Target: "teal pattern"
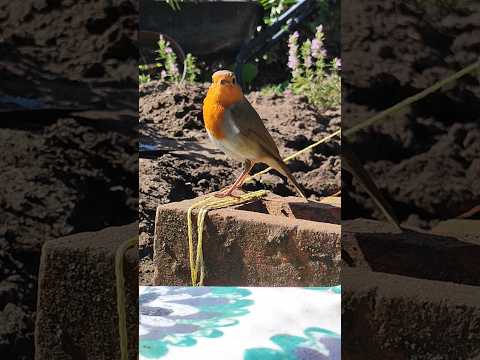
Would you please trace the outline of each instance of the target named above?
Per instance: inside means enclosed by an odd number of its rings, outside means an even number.
[[[179,360],[184,359],[239,360],[341,360],[341,286],[308,288],[284,287],[245,288],[233,287],[140,287],[139,360]]]
[[[303,288],[309,290],[327,292],[331,292],[337,294],[341,294],[341,285],[336,285],[338,286],[326,287],[309,287]]]
[[[305,336],[301,337],[288,335],[277,335],[270,338],[271,342],[281,349],[265,348],[253,348],[245,350],[244,360],[322,360],[326,359],[337,360],[341,360],[341,348],[340,335],[325,329],[312,327],[304,331]]]
[[[208,287],[147,287],[139,297],[140,311],[140,339],[139,350],[142,357],[155,359],[165,356],[172,347],[190,347],[196,345],[198,338],[218,338],[223,335],[222,328],[237,325],[240,320],[236,319],[249,313],[248,309],[254,302],[248,298],[252,293],[247,289],[231,287],[226,288]]]

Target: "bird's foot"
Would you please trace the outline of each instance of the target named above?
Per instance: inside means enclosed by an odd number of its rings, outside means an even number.
[[[240,199],[240,197],[232,194],[233,193],[223,193],[222,192],[214,194],[215,197],[220,198],[231,197],[236,199]]]
[[[240,199],[240,197],[236,195],[233,195],[233,192],[237,189],[233,188],[228,188],[224,190],[214,194],[214,196],[219,198],[232,197],[236,199]]]

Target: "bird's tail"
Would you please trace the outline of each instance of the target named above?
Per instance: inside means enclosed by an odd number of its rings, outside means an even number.
[[[401,230],[399,221],[393,209],[384,197],[373,180],[364,168],[360,161],[353,150],[349,142],[342,138],[342,168],[350,172],[360,183],[389,222],[394,225],[397,229]]]
[[[275,162],[269,165],[277,170],[289,179],[293,184],[298,192],[303,198],[307,199],[303,186],[298,183],[291,173],[284,161],[280,159],[271,159]]]

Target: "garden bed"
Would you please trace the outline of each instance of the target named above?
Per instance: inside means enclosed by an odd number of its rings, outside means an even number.
[[[356,151],[382,192],[388,196],[401,222],[406,225],[430,229],[441,220],[457,217],[480,203],[480,186],[478,180],[480,169],[480,90],[478,75],[473,74],[457,81],[452,87],[432,94],[399,113],[356,134],[353,140]],[[477,20],[480,6],[477,2],[440,2],[435,6],[427,6],[420,1],[405,3],[393,6],[391,2],[375,1],[367,6],[350,0],[345,6],[342,45],[345,62],[342,70],[344,98],[342,124],[344,130],[425,89],[442,79],[478,60],[478,43],[475,36],[480,30]],[[373,202],[358,183],[348,175],[343,178],[344,219],[354,219],[359,217],[384,219]],[[390,28],[384,24],[395,24]]]
[[[88,120],[47,110],[34,113],[3,114],[0,132],[0,182],[3,186],[0,192],[0,310],[0,353],[4,359],[34,359],[34,329],[37,295],[37,276],[42,244],[46,241],[76,232],[97,230],[110,225],[119,225],[134,221],[137,213],[138,175],[135,125],[136,105],[137,57],[136,42],[138,3],[133,1],[103,3],[81,0],[69,1],[2,2],[0,6],[0,22],[2,30],[0,70],[2,74],[2,86],[0,92],[0,107],[5,110],[22,106],[122,111],[122,114],[97,113]],[[130,120],[124,115],[130,110]]]
[[[0,134],[0,164],[3,170],[0,176],[1,183],[5,185],[0,194],[2,205],[0,212],[2,223],[0,231],[0,317],[2,328],[0,332],[0,351],[8,358],[33,359],[33,333],[35,320],[38,272],[42,245],[45,241],[73,233],[97,230],[109,225],[120,225],[135,219],[137,208],[137,180],[136,139],[117,128],[107,128],[102,121],[89,122],[72,117],[47,118],[34,122],[32,114],[32,122],[21,121],[8,128],[2,128]],[[11,124],[15,123],[12,116],[5,116],[4,120]]]
[[[384,218],[360,184],[345,172],[342,190],[342,260],[342,323],[345,359],[384,358],[449,358],[462,359],[478,357],[479,339],[474,329],[478,321],[478,250],[478,213],[468,222],[457,224],[438,221],[457,217],[480,203],[480,189],[478,181],[480,149],[479,106],[480,89],[477,75],[465,77],[377,124],[356,133],[352,141],[353,147],[382,192],[389,200],[405,230],[401,233],[389,224],[360,218]],[[344,1],[342,14],[343,86],[342,129],[347,129],[417,93],[478,60],[478,2],[444,1],[426,1],[394,2],[376,0],[367,2]]]
[[[153,236],[156,207],[160,204],[189,199],[218,190],[232,183],[242,167],[212,146],[204,129],[201,108],[209,84],[168,85],[155,81],[140,86],[140,145],[150,145],[151,150],[141,154],[140,165],[140,242],[139,246],[141,262],[140,271],[140,283],[146,285],[151,284],[153,275]],[[307,103],[307,99],[300,96],[264,94],[260,92],[253,92],[246,95],[258,111],[279,147],[280,153],[285,157],[338,130],[340,125],[340,109],[319,109]],[[304,186],[309,197],[317,200],[340,190],[340,138],[334,138],[328,142],[290,162],[289,167],[299,182]],[[296,195],[294,188],[280,177],[277,172],[272,171],[259,179],[244,186],[245,190],[268,189],[279,195],[285,196]],[[257,165],[251,173],[263,169],[264,165]]]

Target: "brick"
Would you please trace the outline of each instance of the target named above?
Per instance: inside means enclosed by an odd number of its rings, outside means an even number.
[[[348,266],[367,269],[374,271],[433,280],[446,281],[476,286],[480,285],[480,260],[480,237],[455,237],[411,230],[399,232],[390,224],[377,221],[362,219],[352,221],[345,221],[342,225],[342,245],[343,259]]]
[[[368,359],[475,359],[480,353],[480,287],[438,281],[413,278],[397,275],[374,272],[366,269],[343,267],[342,272],[342,345],[342,359],[355,360]]]
[[[46,242],[42,249],[41,262],[39,274],[39,287],[35,333],[36,359],[62,360],[67,359],[120,359],[120,353],[114,264],[115,252],[121,243],[138,234],[138,223],[125,226],[108,228],[97,232],[81,233]],[[129,359],[135,359],[138,355],[138,260],[137,248],[127,250],[124,267],[125,272]]]
[[[234,207],[210,211],[205,222],[203,246],[206,272],[205,285],[266,286],[323,286],[340,284],[340,232],[338,203],[306,203],[301,199],[291,197],[283,198],[271,194],[265,199]],[[155,285],[190,285],[190,273],[188,259],[187,221],[186,216],[187,210],[191,204],[202,198],[158,206],[157,212],[154,247]],[[196,216],[192,221],[196,226]]]
[[[342,358],[351,360],[387,358],[392,359],[461,359],[474,358],[480,354],[480,307],[479,303],[480,291],[478,276],[479,268],[480,243],[478,237],[434,234],[411,229],[400,232],[388,223],[363,219],[342,222],[342,257],[344,262],[342,270],[342,337],[343,341]]]

